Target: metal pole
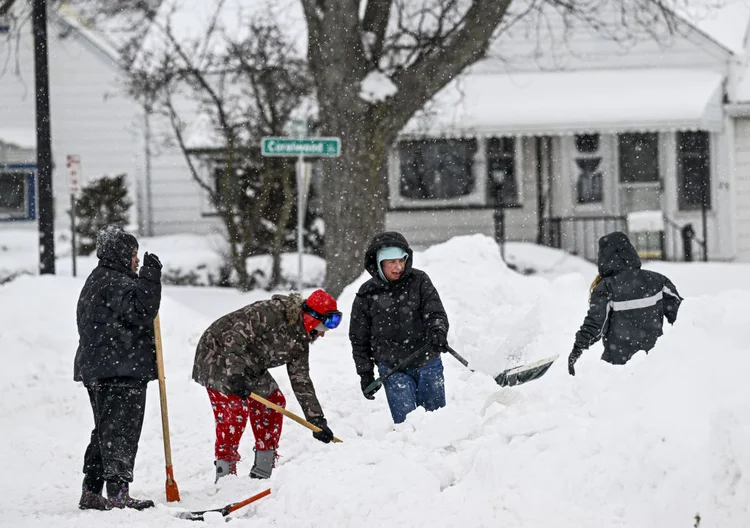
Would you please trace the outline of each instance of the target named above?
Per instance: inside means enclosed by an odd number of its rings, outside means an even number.
[[[304,170],[304,160],[303,156],[298,156],[296,167],[297,185],[297,240],[298,262],[298,290],[301,291],[303,282],[303,233],[305,213],[304,208],[304,187],[305,183]]]
[[[75,224],[76,206],[75,193],[71,192],[70,196],[71,204],[71,231],[72,253],[72,276],[77,278],[77,269],[76,246],[76,233]]]
[[[147,220],[145,224],[146,235],[150,237],[154,235],[153,228],[152,181],[151,151],[150,147],[151,135],[150,118],[149,120],[150,106],[144,106],[145,144],[145,169],[146,201],[146,214]]]
[[[33,0],[33,9],[34,58],[35,68],[37,165],[38,185],[38,218],[40,269],[40,274],[55,274],[55,256],[52,163],[50,120],[48,65],[46,0]]]

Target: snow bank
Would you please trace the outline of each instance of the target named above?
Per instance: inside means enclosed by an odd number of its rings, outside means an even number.
[[[345,442],[333,446],[316,443],[305,428],[285,420],[279,464],[269,483],[249,479],[253,445],[249,432],[241,447],[240,475],[213,485],[213,427],[208,397],[190,378],[195,342],[214,317],[260,296],[208,288],[166,288],[161,310],[175,475],[183,498],[179,508],[200,509],[221,506],[271,487],[273,495],[237,513],[236,526],[489,526],[621,527],[692,526],[698,513],[704,526],[743,527],[750,516],[750,426],[750,393],[743,391],[750,362],[746,316],[750,309],[748,293],[736,288],[733,275],[690,264],[669,266],[680,292],[692,290],[688,281],[711,280],[717,288],[687,296],[675,327],[665,327],[665,335],[650,355],[638,354],[626,367],[614,367],[599,361],[600,344],[583,354],[574,379],[567,374],[565,358],[584,313],[591,274],[576,272],[547,277],[518,275],[503,264],[496,245],[485,236],[461,237],[414,255],[414,266],[427,271],[440,292],[451,320],[450,343],[480,371],[472,373],[448,356],[444,357],[448,407],[432,414],[417,410],[401,425],[393,426],[381,391],[373,402],[362,398],[351,358],[345,324],[312,346],[312,376],[332,429]],[[92,423],[84,389],[71,381],[76,338],[74,310],[82,279],[28,276],[0,287],[0,346],[5,364],[0,376],[0,456],[3,522],[10,526],[185,526],[170,515],[178,506],[164,504],[164,469],[157,384],[150,385],[147,414],[135,471],[134,495],[152,497],[159,503],[153,512],[80,512],[77,508],[83,455]],[[537,359],[556,353],[563,355],[543,378],[516,388],[500,388],[487,376],[516,361]],[[284,369],[273,370],[293,412],[300,412]],[[361,277],[338,300],[347,314]],[[748,274],[748,266],[736,265],[737,273]]]

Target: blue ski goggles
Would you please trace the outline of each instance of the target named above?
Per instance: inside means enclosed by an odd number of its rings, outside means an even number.
[[[334,329],[338,327],[342,319],[342,313],[339,311],[329,311],[324,314],[321,314],[313,309],[305,302],[302,306],[302,311],[319,321],[328,329]]]

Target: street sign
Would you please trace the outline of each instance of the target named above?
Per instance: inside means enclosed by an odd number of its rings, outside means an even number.
[[[261,142],[262,152],[262,156],[287,156],[292,157],[301,156],[320,157],[318,156],[335,157],[340,156],[341,150],[341,143],[340,138],[336,137],[300,138],[278,137],[264,137]]]
[[[69,180],[70,192],[75,195],[79,189],[79,184],[81,173],[81,169],[80,156],[76,155],[68,155],[66,159],[66,165],[68,170],[69,176]]]

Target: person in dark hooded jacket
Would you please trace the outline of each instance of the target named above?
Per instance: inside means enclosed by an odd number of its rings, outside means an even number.
[[[621,365],[627,363],[634,354],[641,350],[650,351],[662,333],[663,319],[674,325],[682,299],[673,284],[667,277],[654,271],[642,270],[639,256],[626,235],[621,232],[614,232],[599,238],[598,267],[599,274],[592,284],[589,311],[575,338],[574,348],[569,356],[569,374],[575,375],[575,363],[585,350],[603,338],[604,352],[601,359],[612,364]]]
[[[74,380],[83,383],[87,389],[94,417],[94,427],[84,458],[84,481],[79,507],[83,509],[108,510],[112,508],[144,509],[154,505],[153,501],[133,499],[129,494],[129,484],[133,479],[133,469],[144,416],[147,382],[157,378],[155,349],[154,322],[161,300],[161,264],[157,256],[146,252],[140,276],[136,274],[139,264],[137,239],[116,226],[110,224],[99,231],[97,238],[98,265],[88,277],[80,295],[77,307],[77,320],[79,344],[74,363]],[[102,491],[106,480],[108,499],[103,498]]]
[[[430,411],[446,406],[443,367],[440,354],[448,350],[447,335],[450,324],[437,291],[426,273],[412,267],[413,253],[405,238],[398,232],[385,232],[374,237],[365,254],[364,267],[372,277],[360,287],[353,304],[350,325],[350,337],[356,369],[364,396],[373,400],[375,391],[368,393],[364,391],[374,380],[374,369],[376,365],[381,376],[401,361],[420,349],[425,350],[414,361],[386,379],[384,385],[389,407],[395,424],[403,422],[407,414],[420,406]]]

